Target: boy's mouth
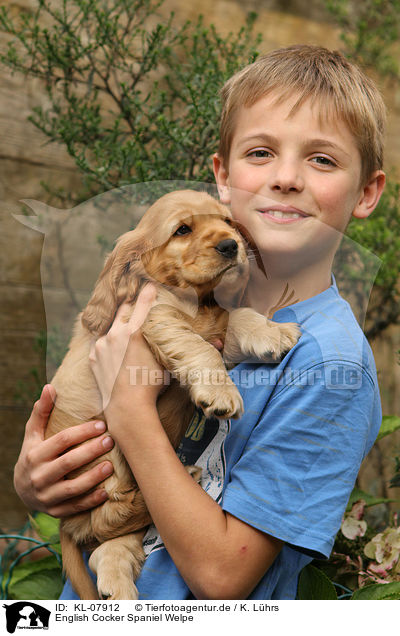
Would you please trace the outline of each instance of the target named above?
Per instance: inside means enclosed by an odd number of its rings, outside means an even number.
[[[293,207],[280,204],[274,204],[268,207],[258,208],[258,211],[264,216],[273,220],[278,223],[292,223],[303,219],[310,216],[303,211]]]

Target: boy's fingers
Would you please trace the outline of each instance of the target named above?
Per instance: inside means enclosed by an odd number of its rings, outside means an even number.
[[[133,311],[131,304],[126,302],[121,304],[117,311],[112,325],[107,335],[117,334],[122,330],[131,334],[139,330],[146,318],[149,311],[155,302],[157,294],[157,288],[151,283],[147,283],[138,296]],[[94,350],[95,345],[92,344],[89,359],[95,357]],[[128,321],[125,317],[130,316]],[[100,337],[97,342],[102,339]]]
[[[50,514],[55,517],[61,518],[65,517],[89,510],[103,503],[108,499],[107,492],[102,488],[98,488],[86,495],[79,496],[75,498],[65,501],[65,498],[54,504],[47,509],[48,514]],[[98,483],[97,481],[94,485]]]
[[[53,386],[49,384],[44,386],[40,398],[35,403],[30,417],[26,425],[26,435],[37,433],[42,437],[44,436],[44,432],[51,412],[54,406],[56,396],[56,392]]]
[[[73,471],[85,466],[95,459],[110,451],[114,445],[114,442],[108,434],[98,439],[82,445],[63,454],[51,463],[47,468],[46,473],[43,477],[43,484],[39,484],[39,487],[45,487],[45,483],[56,483]],[[72,483],[74,480],[67,480],[67,483]]]
[[[113,473],[113,466],[110,460],[99,464],[91,469],[72,479],[60,480],[52,486],[48,488],[46,495],[49,506],[59,505],[72,499],[81,497],[85,497],[91,493],[89,492]]]
[[[96,437],[105,432],[107,426],[101,421],[91,421],[69,427],[49,438],[37,447],[35,451],[36,455],[35,459],[38,463],[50,461],[56,458],[70,448],[76,445]]]
[[[128,323],[130,333],[132,334],[138,330],[143,325],[148,313],[153,305],[156,298],[157,291],[155,286],[149,283],[143,289],[140,293],[131,316]]]

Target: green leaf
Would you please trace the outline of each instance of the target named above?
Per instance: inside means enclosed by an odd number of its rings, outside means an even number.
[[[400,600],[400,582],[392,582],[385,584],[374,584],[365,586],[355,591],[350,600]]]
[[[383,416],[381,425],[379,433],[377,438],[378,440],[400,429],[400,417],[396,416]]]
[[[41,570],[39,573],[26,577],[18,583],[10,585],[8,595],[11,600],[23,600],[27,599],[34,600],[50,600],[59,598],[63,588],[63,584],[61,570],[57,572],[54,570]]]
[[[297,600],[337,600],[337,594],[333,584],[323,571],[311,565],[308,565],[301,571],[299,579],[297,595]]]
[[[14,568],[12,576],[12,584],[17,583],[21,581],[25,578],[31,575],[39,572],[45,570],[61,570],[59,563],[57,559],[54,555],[50,555],[40,559],[27,561],[20,563]]]
[[[37,513],[34,517],[30,517],[30,520],[33,527],[44,542],[49,543],[54,550],[61,554],[61,549],[59,535],[59,520],[44,513]]]
[[[396,501],[395,499],[386,498],[380,497],[376,497],[372,495],[357,488],[354,488],[350,496],[348,504],[346,510],[350,510],[354,503],[360,500],[364,500],[366,507],[370,507],[376,505],[384,503],[388,503]]]
[[[18,565],[14,568],[10,584],[8,588],[8,594],[9,598],[14,600],[25,599],[38,600],[55,599],[59,598],[63,585],[62,570],[55,556],[50,556],[36,561],[30,561]]]
[[[49,538],[59,533],[59,520],[51,516],[41,512],[38,512],[31,520],[32,523],[39,535],[45,540],[49,540]]]

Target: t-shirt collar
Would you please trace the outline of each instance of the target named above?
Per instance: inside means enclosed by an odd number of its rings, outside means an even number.
[[[293,320],[293,312],[295,312],[297,321],[302,322],[310,315],[314,313],[316,310],[321,311],[322,307],[327,304],[338,299],[340,296],[334,275],[331,273],[331,284],[329,288],[318,294],[303,301],[298,302],[278,310],[273,315],[272,320],[283,322]]]

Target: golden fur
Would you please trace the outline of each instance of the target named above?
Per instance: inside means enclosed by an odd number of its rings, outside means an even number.
[[[149,280],[157,286],[157,300],[146,318],[142,332],[156,358],[172,375],[171,383],[158,399],[157,406],[161,421],[173,446],[177,447],[192,417],[195,405],[201,407],[207,416],[239,417],[244,409],[240,394],[228,375],[221,355],[211,343],[218,339],[224,342],[224,360],[230,365],[249,358],[277,357],[296,343],[300,332],[295,324],[277,324],[240,304],[247,281],[249,265],[244,241],[232,220],[229,210],[205,193],[186,190],[166,194],[148,209],[136,229],[123,235],[107,259],[88,305],[78,317],[68,353],[52,382],[57,392],[57,399],[45,435],[50,436],[67,427],[92,419],[103,418],[101,399],[89,362],[90,341],[108,332],[120,303],[127,301],[133,306],[139,292]],[[90,467],[107,458],[113,462],[114,473],[100,484],[108,493],[108,500],[97,508],[62,519],[60,531],[65,570],[80,598],[134,599],[138,595],[134,584],[144,559],[142,541],[146,528],[152,521],[128,464],[116,445],[111,452],[92,462]],[[82,562],[81,547],[92,551],[89,564],[97,574],[97,591]],[[71,478],[81,471],[73,471]]]

